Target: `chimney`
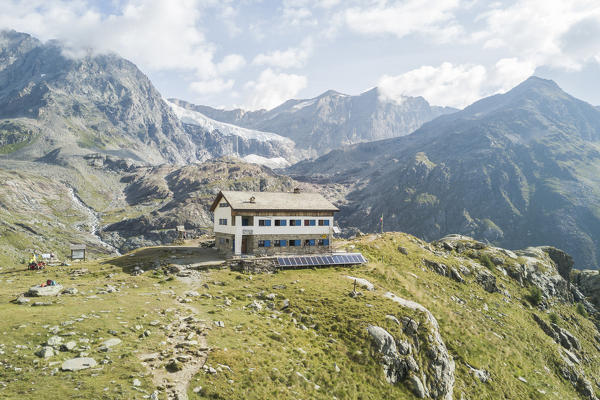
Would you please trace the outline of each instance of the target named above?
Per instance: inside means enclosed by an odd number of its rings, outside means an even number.
[[[301,193],[301,189],[299,187],[295,187],[297,188],[294,188],[293,192],[294,194],[298,194]]]

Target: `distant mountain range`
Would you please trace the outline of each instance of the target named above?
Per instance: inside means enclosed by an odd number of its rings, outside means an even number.
[[[442,116],[425,124],[409,136],[352,146],[332,152],[314,161],[301,162],[289,168],[288,173],[297,179],[345,183],[353,187],[342,208],[339,223],[343,226],[355,226],[366,231],[378,231],[382,214],[385,229],[405,231],[427,239],[436,239],[450,233],[464,233],[509,248],[543,244],[554,245],[572,254],[578,267],[596,267],[600,262],[600,110],[565,93],[552,81],[532,77],[505,94],[485,98],[459,112]]]
[[[153,165],[164,163],[184,164],[224,156],[237,156],[248,161],[276,167],[283,167],[307,157],[323,154],[342,145],[398,136],[407,134],[438,115],[454,110],[431,106],[422,98],[406,98],[400,103],[383,99],[377,88],[356,97],[330,91],[311,100],[291,100],[270,111],[244,112],[240,110],[223,111],[174,100],[168,105],[146,76],[132,63],[114,54],[92,54],[77,58],[67,56],[60,42],[43,43],[27,34],[4,30],[0,34],[0,155],[7,154],[13,159],[43,159],[48,161],[96,152]]]
[[[43,43],[27,34],[4,30],[0,34],[0,155],[7,154],[13,159],[42,159],[49,161],[97,152],[152,165],[164,163],[183,164],[228,155],[244,157],[257,161],[284,166],[298,159],[293,153],[293,141],[273,135],[249,137],[247,130],[235,129],[218,122],[190,123],[189,119],[182,121],[149,80],[134,64],[114,54],[91,55],[75,59],[64,54],[64,48],[57,42]]]
[[[245,111],[240,109],[232,110],[221,110],[206,106],[196,105],[177,99],[170,99],[170,101],[184,108],[196,111],[214,120],[237,125],[242,127],[275,133],[292,139],[298,148],[304,151],[309,156],[322,155],[340,146],[407,135],[435,117],[457,111],[453,108],[431,106],[423,97],[405,97],[400,103],[384,97],[378,88],[374,88],[357,96],[346,95],[330,90],[313,99],[290,100],[271,110]]]

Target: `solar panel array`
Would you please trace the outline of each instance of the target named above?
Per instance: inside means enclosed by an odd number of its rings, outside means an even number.
[[[349,265],[362,264],[368,262],[361,253],[335,253],[337,254],[318,255],[296,256],[277,257],[277,260],[280,267],[297,267],[316,266],[339,265]]]

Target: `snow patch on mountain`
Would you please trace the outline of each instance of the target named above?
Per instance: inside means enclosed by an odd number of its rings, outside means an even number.
[[[264,142],[275,141],[287,144],[293,146],[294,142],[290,139],[273,133],[260,131],[244,128],[234,125],[214,120],[199,112],[187,109],[165,100],[179,119],[184,123],[199,126],[209,131],[218,131],[225,136],[239,136],[249,140],[253,139]]]
[[[287,167],[291,165],[289,161],[282,157],[277,157],[269,158],[254,154],[250,154],[243,157],[242,156],[242,160],[248,163],[263,165],[270,168],[283,168]]]

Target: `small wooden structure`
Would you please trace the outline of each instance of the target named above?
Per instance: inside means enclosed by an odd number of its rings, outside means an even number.
[[[71,244],[70,248],[71,252],[71,260],[86,260],[86,245],[80,244]]]
[[[176,227],[176,230],[178,234],[178,240],[183,240],[187,239],[187,233],[184,225],[180,225]]]

